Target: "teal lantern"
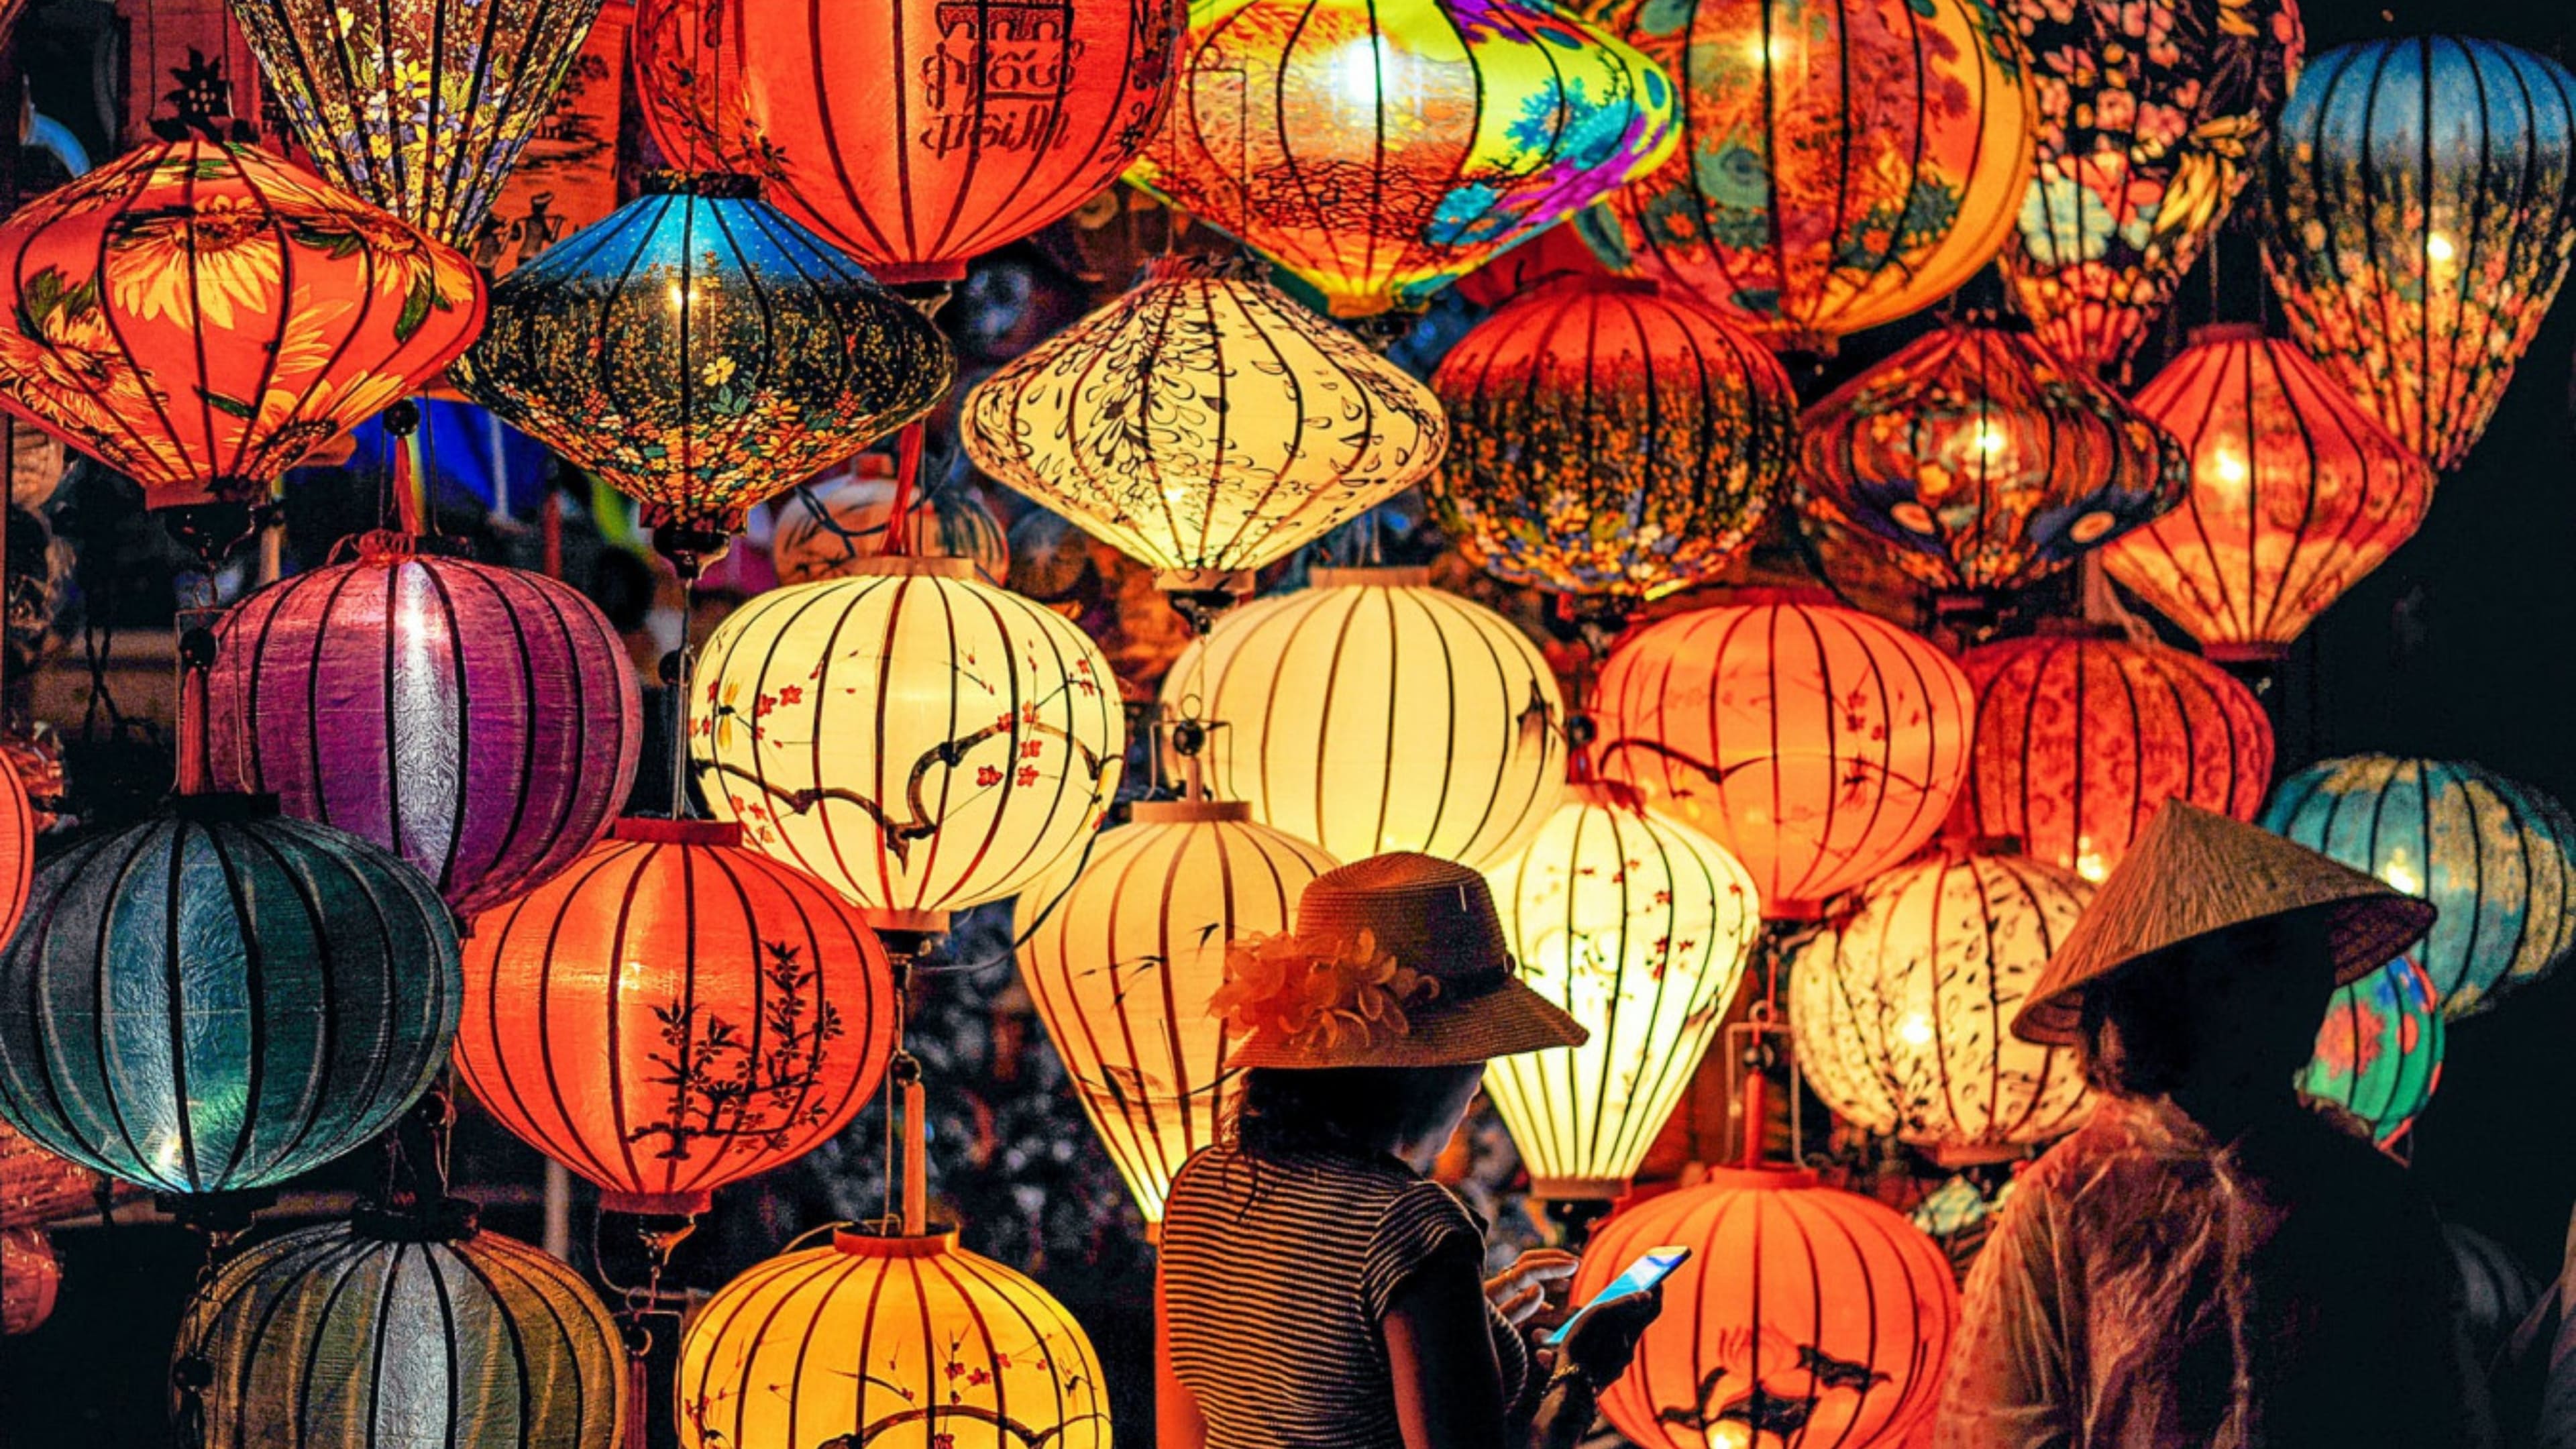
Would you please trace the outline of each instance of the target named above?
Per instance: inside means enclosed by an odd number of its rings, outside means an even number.
[[[2394,1146],[2429,1102],[2439,1082],[2446,1031],[2429,976],[2414,961],[2401,957],[2376,972],[2334,991],[2310,1061],[2299,1075],[2298,1086],[2310,1098],[2344,1111],[2367,1126],[2375,1142],[2384,1147]]]

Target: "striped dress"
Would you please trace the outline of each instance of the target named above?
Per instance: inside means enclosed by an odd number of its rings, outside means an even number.
[[[1404,1449],[1379,1322],[1401,1284],[1438,1254],[1453,1254],[1481,1270],[1484,1243],[1478,1221],[1446,1188],[1422,1178],[1395,1158],[1308,1154],[1254,1161],[1219,1146],[1192,1156],[1175,1178],[1161,1237],[1161,1264],[1173,1371],[1196,1399],[1206,1424],[1208,1449]],[[1507,1402],[1518,1404],[1531,1376],[1528,1350],[1517,1332],[1488,1304]]]

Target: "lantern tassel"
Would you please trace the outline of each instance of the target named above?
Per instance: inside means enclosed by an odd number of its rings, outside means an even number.
[[[926,1133],[924,1089],[916,1067],[914,1075],[903,1084],[904,1143],[903,1148],[902,1228],[904,1235],[916,1237],[926,1233]]]
[[[898,435],[898,449],[895,485],[880,550],[886,557],[908,557],[912,552],[908,518],[915,504],[924,442],[923,424],[915,422],[904,426]]]

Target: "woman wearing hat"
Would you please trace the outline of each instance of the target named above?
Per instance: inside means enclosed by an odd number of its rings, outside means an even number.
[[[2166,805],[2098,893],[2012,1024],[2019,1037],[2079,1051],[2099,1101],[2087,1125],[2024,1172],[1973,1270],[1936,1427],[1938,1449],[2340,1449],[2344,1446],[2474,1446],[2490,1442],[2449,1302],[2455,1281],[2431,1209],[2400,1166],[2299,1099],[2292,1078],[2308,1058],[2331,988],[2373,972],[2423,935],[2433,907],[2263,830],[2179,802]]]
[[[1571,1254],[1530,1254],[1491,1287],[1482,1282],[1482,1229],[1456,1197],[1422,1175],[1465,1116],[1488,1058],[1584,1042],[1585,1029],[1515,978],[1490,892],[1480,873],[1426,856],[1395,853],[1344,866],[1306,886],[1294,935],[1235,943],[1211,1011],[1226,1021],[1241,1092],[1219,1144],[1196,1154],[1177,1174],[1162,1230],[1158,1314],[1160,1449],[1486,1449],[1507,1444],[1570,1445],[1592,1420],[1592,1394],[1622,1371],[1661,1299],[1641,1296],[1577,1324],[1554,1375],[1541,1380],[1521,1328],[1540,1309],[1542,1280],[1570,1275]]]

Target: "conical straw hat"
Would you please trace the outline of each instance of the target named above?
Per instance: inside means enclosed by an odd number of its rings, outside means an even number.
[[[2079,1041],[2082,998],[2087,987],[2154,953],[2230,928],[2305,911],[2324,912],[2338,985],[2351,983],[2398,956],[2431,926],[2435,906],[2266,830],[2176,799],[2164,805],[2094,897],[2011,1025],[2015,1035],[2034,1043],[2071,1046]]]

